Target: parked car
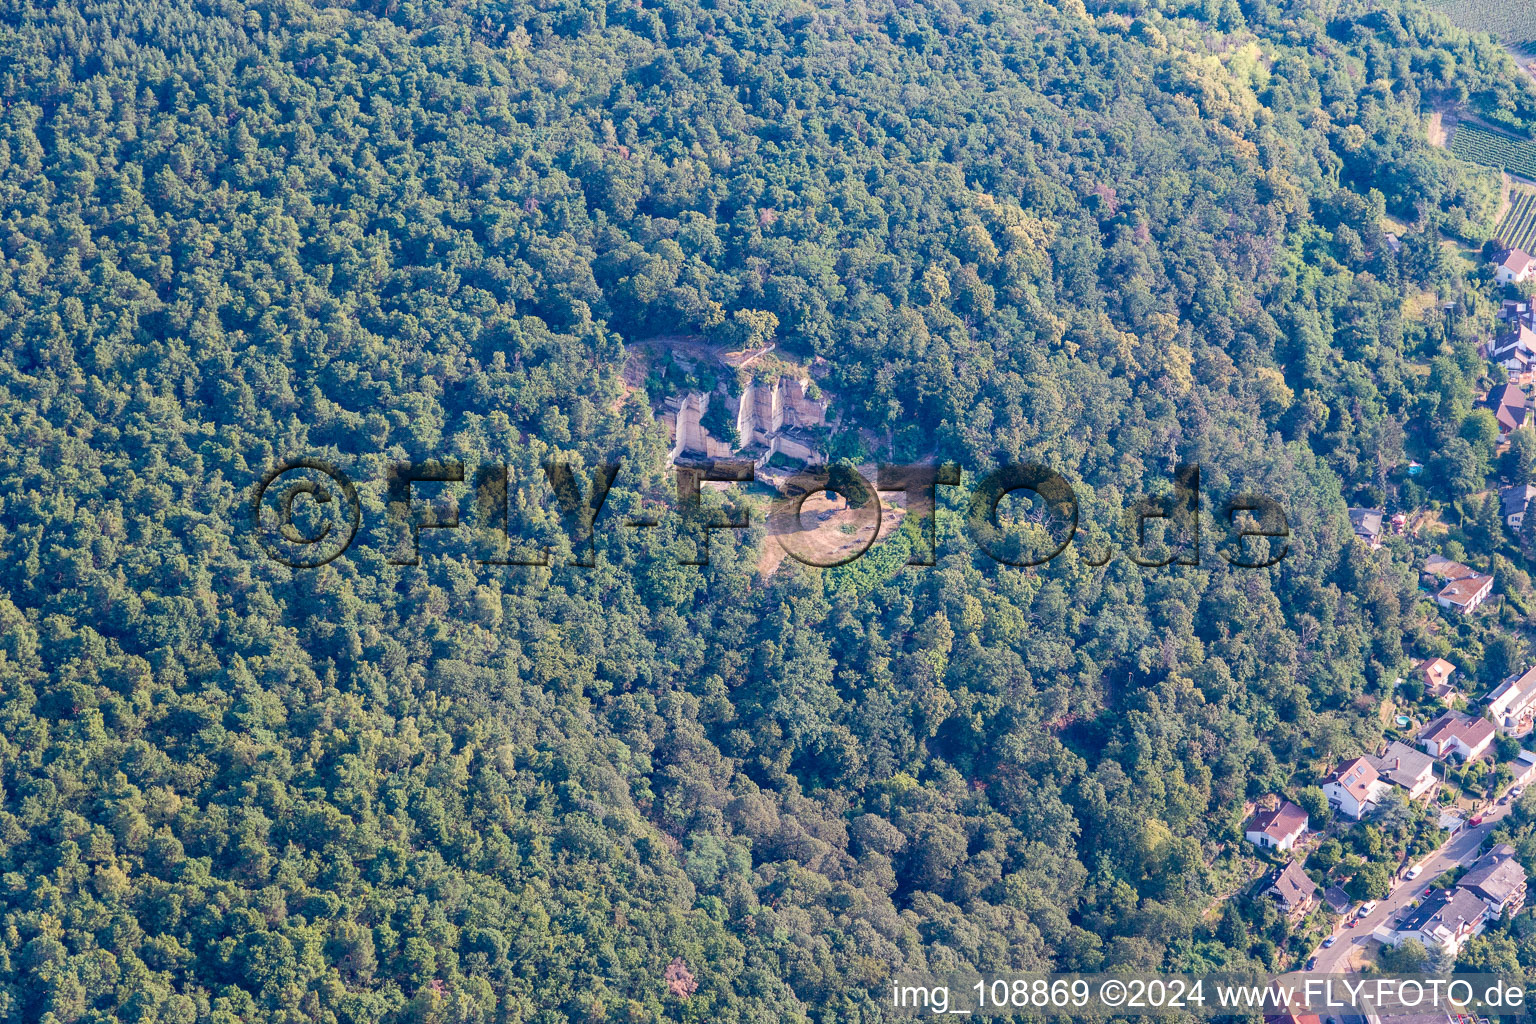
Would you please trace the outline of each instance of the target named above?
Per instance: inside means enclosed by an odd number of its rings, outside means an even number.
[[[1304,969],[1310,971],[1314,969],[1316,965],[1316,956],[1307,959]]]
[[[1360,918],[1364,918],[1374,911],[1378,905],[1378,900],[1370,900],[1360,906],[1357,916]]]
[[[1404,876],[1408,880],[1416,879],[1422,872],[1422,866],[1416,865],[1408,869]]]
[[[1478,815],[1473,817],[1469,821],[1469,825],[1473,827],[1480,826],[1484,820],[1483,814]]]
[[[1322,948],[1331,948],[1335,943],[1338,936],[1330,934],[1322,943]]]

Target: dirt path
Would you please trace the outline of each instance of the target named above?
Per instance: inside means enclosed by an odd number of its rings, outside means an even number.
[[[1517,67],[1536,81],[1536,59],[1532,55],[1517,47],[1509,44],[1504,44],[1504,48],[1509,54]]]
[[[1448,146],[1449,135],[1445,120],[1444,110],[1437,109],[1430,115],[1427,126],[1427,134],[1428,140],[1432,145],[1442,148]]]
[[[889,501],[882,500],[878,535],[870,539],[874,531],[868,515],[852,508],[838,495],[829,501],[824,491],[809,495],[801,507],[796,542],[797,550],[803,550],[817,562],[830,563],[849,556],[867,544],[872,546],[889,538],[901,523],[905,510]],[[758,562],[758,572],[763,577],[770,577],[788,555],[777,534],[787,532],[771,521]]]

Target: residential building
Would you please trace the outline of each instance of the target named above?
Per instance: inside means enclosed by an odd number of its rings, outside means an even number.
[[[1308,815],[1302,808],[1287,800],[1281,799],[1277,808],[1258,812],[1247,826],[1245,833],[1247,840],[1262,848],[1284,851],[1290,850],[1306,831],[1309,823]]]
[[[1451,682],[1456,672],[1455,666],[1443,658],[1435,657],[1421,662],[1415,669],[1422,679],[1427,693],[1438,698],[1445,698],[1455,692]]]
[[[1292,860],[1282,868],[1276,868],[1263,880],[1261,891],[1271,897],[1288,917],[1294,920],[1304,915],[1316,901],[1316,885],[1305,873],[1298,862]]]
[[[1463,564],[1446,558],[1438,553],[1426,557],[1422,570],[1423,583],[1429,589],[1437,589],[1446,582],[1467,578],[1477,575],[1474,570]]]
[[[1385,534],[1384,523],[1387,517],[1383,509],[1350,508],[1348,512],[1352,527],[1356,535],[1372,549],[1380,549]]]
[[[1499,844],[1477,861],[1458,882],[1458,886],[1473,893],[1490,906],[1490,917],[1497,917],[1507,910],[1512,915],[1523,907],[1527,892],[1527,878],[1525,870],[1515,857],[1514,848],[1508,844]]]
[[[1528,396],[1519,384],[1512,382],[1506,382],[1493,387],[1480,405],[1493,412],[1498,425],[1500,440],[1507,439],[1508,435],[1527,423],[1529,404]]]
[[[1417,798],[1428,792],[1435,783],[1433,768],[1434,760],[1425,753],[1397,741],[1392,741],[1381,756],[1370,756],[1366,758],[1381,778],[1405,790],[1410,800]]]
[[[1501,488],[1500,495],[1503,516],[1507,526],[1514,530],[1519,530],[1523,522],[1524,514],[1531,499],[1536,496],[1536,486],[1525,484]]]
[[[1491,596],[1494,582],[1493,575],[1476,575],[1448,582],[1436,595],[1436,602],[1444,609],[1456,611],[1461,614],[1467,614],[1475,610]]]
[[[1531,731],[1533,717],[1536,713],[1536,666],[1506,679],[1488,695],[1488,712],[1500,731],[1510,735],[1522,736]]]
[[[1513,772],[1512,785],[1519,786],[1527,786],[1536,776],[1536,753],[1522,749],[1517,756],[1512,766]]]
[[[1488,749],[1495,735],[1495,725],[1486,719],[1454,711],[1448,711],[1430,723],[1418,736],[1417,740],[1421,747],[1434,758],[1442,760],[1454,755],[1464,762],[1480,756]]]
[[[1346,891],[1339,885],[1331,885],[1325,891],[1322,897],[1325,904],[1336,913],[1343,914],[1348,910],[1353,901]]]
[[[1519,247],[1507,250],[1495,268],[1495,281],[1502,285],[1518,284],[1536,276],[1536,260]]]
[[[1358,820],[1375,807],[1390,789],[1390,784],[1382,781],[1372,764],[1364,758],[1356,758],[1347,762],[1323,779],[1322,788],[1331,806],[1352,819]]]
[[[1430,950],[1440,949],[1452,956],[1457,955],[1468,940],[1485,929],[1489,918],[1489,907],[1480,897],[1461,887],[1448,890],[1435,890],[1392,931],[1392,943],[1396,945],[1414,938]]]
[[[1494,337],[1484,350],[1485,357],[1503,367],[1508,374],[1509,381],[1517,385],[1529,385],[1536,377],[1536,333],[1531,327],[1517,319],[1509,325],[1507,329]]]

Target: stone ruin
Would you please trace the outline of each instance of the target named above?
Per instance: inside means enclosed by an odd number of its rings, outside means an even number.
[[[808,394],[811,381],[784,376],[766,384],[748,380],[739,397],[720,392],[706,393],[695,391],[667,398],[661,417],[675,437],[671,456],[672,462],[696,458],[750,458],[759,470],[765,469],[770,459],[778,453],[806,464],[819,464],[823,460],[813,428],[826,426],[829,402],[825,397],[813,398]],[[728,440],[713,437],[702,422],[713,402],[725,402],[727,413],[734,422],[741,445],[734,448]]]

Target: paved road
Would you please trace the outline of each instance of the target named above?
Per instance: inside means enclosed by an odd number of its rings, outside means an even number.
[[[1348,970],[1347,961],[1350,953],[1370,939],[1374,928],[1397,919],[1405,907],[1439,876],[1455,866],[1474,861],[1484,838],[1511,809],[1514,801],[1496,805],[1484,814],[1484,822],[1475,828],[1465,829],[1424,861],[1424,869],[1416,880],[1410,881],[1397,880],[1391,894],[1353,928],[1340,927],[1334,934],[1338,936],[1334,946],[1327,949],[1319,947],[1314,954],[1316,958],[1315,973],[1343,973]]]

